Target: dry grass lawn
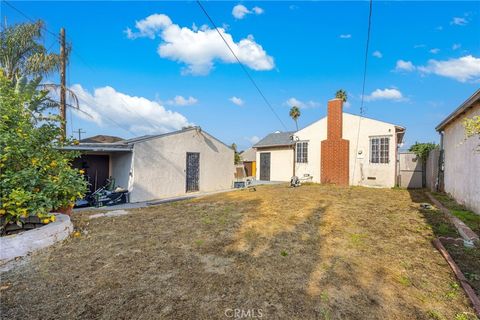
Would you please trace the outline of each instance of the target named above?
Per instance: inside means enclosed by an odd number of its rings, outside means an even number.
[[[29,261],[1,275],[1,314],[3,319],[75,319],[228,319],[229,309],[243,309],[258,317],[260,308],[263,319],[474,319],[472,309],[447,264],[430,243],[434,233],[408,191],[308,185],[295,189],[282,185],[258,187],[256,192],[238,191],[187,201],[134,210],[130,215],[112,218],[87,219],[88,211],[75,216],[75,224],[82,234],[32,256]]]

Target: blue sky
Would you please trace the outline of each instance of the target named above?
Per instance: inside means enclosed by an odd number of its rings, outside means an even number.
[[[249,81],[203,13],[195,2],[36,2],[12,1],[13,5],[31,18],[44,20],[48,29],[56,32],[63,26],[74,49],[68,69],[68,83],[80,96],[83,108],[91,117],[76,113],[69,115],[68,130],[83,128],[87,135],[109,134],[123,137],[174,130],[186,124],[195,124],[229,144],[235,142],[242,149],[271,132],[284,129]],[[233,48],[289,130],[294,130],[294,124],[288,115],[290,102],[301,106],[300,128],[326,115],[326,102],[341,88],[349,93],[349,102],[344,111],[359,114],[369,2],[222,2],[208,1],[203,5],[231,43]],[[471,2],[374,2],[366,88],[366,116],[407,127],[406,146],[418,141],[439,141],[434,127],[480,86],[480,1]],[[9,24],[25,22],[26,18],[2,2],[2,23],[5,15]],[[45,46],[57,52],[59,47],[51,35],[45,34]],[[58,82],[58,75],[53,75],[51,79]]]

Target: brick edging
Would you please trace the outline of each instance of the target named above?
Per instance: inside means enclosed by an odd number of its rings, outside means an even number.
[[[470,285],[462,272],[451,257],[441,242],[441,241],[437,238],[432,241],[434,245],[437,249],[442,255],[445,259],[453,271],[465,292],[469,299],[478,317],[480,317],[480,299]]]
[[[468,241],[479,244],[479,236],[474,232],[462,221],[451,213],[449,209],[448,209],[438,200],[434,196],[428,192],[426,192],[427,195],[433,203],[436,206],[445,214],[447,215],[451,223],[455,226],[462,238]]]

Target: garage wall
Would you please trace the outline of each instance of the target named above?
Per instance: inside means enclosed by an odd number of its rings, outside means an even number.
[[[277,147],[275,148],[257,148],[256,157],[257,168],[256,173],[256,179],[260,181],[260,173],[261,169],[260,154],[268,151],[271,155],[270,172],[270,181],[290,181],[293,174],[293,149],[290,147]]]
[[[231,188],[234,176],[234,151],[205,132],[197,132],[197,130],[188,130],[181,132],[135,143],[134,147],[133,176],[133,186],[131,196],[131,202],[145,201],[186,194],[186,152],[200,152],[200,171],[199,186],[200,192],[223,190]]]
[[[129,186],[131,189],[130,178],[133,171],[132,160],[132,152],[125,153],[121,153],[111,153],[110,158],[110,166],[111,170],[110,172],[111,176],[115,179],[116,186],[121,187],[130,191]]]
[[[465,129],[462,122],[465,117],[471,118],[476,115],[480,115],[480,104],[477,104],[465,114],[459,117],[444,129],[444,187],[446,192],[450,194],[460,203],[479,214],[480,214],[480,143],[478,135],[466,139],[465,135]]]

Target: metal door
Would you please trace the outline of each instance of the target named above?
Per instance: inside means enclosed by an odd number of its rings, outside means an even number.
[[[270,167],[271,153],[260,153],[260,180],[270,181]]]
[[[193,153],[187,152],[186,157],[186,192],[200,191],[199,190],[199,161],[200,153]]]

